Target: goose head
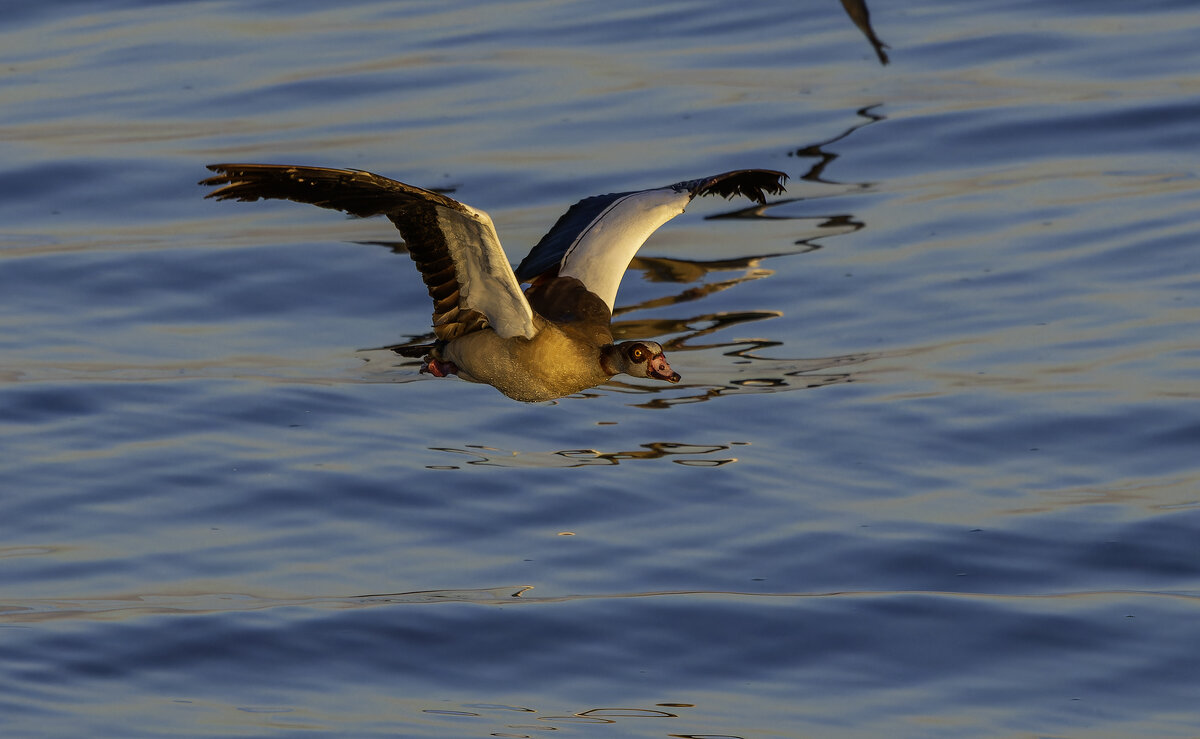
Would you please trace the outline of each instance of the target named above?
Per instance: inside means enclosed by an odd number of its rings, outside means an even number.
[[[602,350],[601,363],[605,370],[611,375],[622,373],[637,377],[661,380],[672,383],[680,382],[681,376],[672,370],[659,343],[651,341],[637,340],[608,345]]]

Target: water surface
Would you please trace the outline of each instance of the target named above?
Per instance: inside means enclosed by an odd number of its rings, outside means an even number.
[[[1195,736],[1200,728],[1200,535],[1200,258],[1196,248],[1200,14],[1187,3],[958,2],[871,6],[871,19],[891,61],[886,67],[838,3],[530,2],[16,3],[0,36],[0,481],[0,727],[13,736],[542,736],[551,728],[567,736]],[[452,195],[491,214],[514,262],[577,199],[756,166],[788,171],[789,192],[763,208],[705,199],[656,234],[636,259],[618,297],[617,332],[664,342],[681,385],[620,381],[552,403],[516,404],[488,387],[431,378],[385,348],[428,332],[430,305],[391,225],[292,204],[203,201],[205,163],[260,161],[364,168]]]

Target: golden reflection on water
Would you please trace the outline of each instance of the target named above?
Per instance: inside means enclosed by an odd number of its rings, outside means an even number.
[[[1130,509],[1140,509],[1150,514],[1167,511],[1200,507],[1200,475],[1184,475],[1173,477],[1167,476],[1161,477],[1119,480],[1103,485],[1087,485],[1039,491],[1022,505],[1013,507],[1004,511],[1007,516],[1026,516],[1088,505],[1119,506]]]

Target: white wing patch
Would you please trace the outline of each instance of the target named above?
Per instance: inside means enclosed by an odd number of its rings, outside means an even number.
[[[635,254],[654,231],[673,218],[682,213],[692,198],[688,190],[678,191],[670,187],[630,193],[616,200],[585,227],[564,255],[559,274],[577,278],[608,305],[611,312],[614,308],[616,295],[625,271]]]
[[[446,238],[447,247],[455,264],[460,293],[459,306],[479,312],[486,316],[494,331],[502,338],[521,336],[531,340],[536,333],[533,314],[500,243],[491,219],[486,212],[468,207],[468,213],[439,208],[438,224]]]

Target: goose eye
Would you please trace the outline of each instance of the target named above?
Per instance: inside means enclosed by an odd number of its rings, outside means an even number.
[[[640,346],[636,346],[630,351],[630,356],[634,361],[641,362],[646,358],[646,350]]]

